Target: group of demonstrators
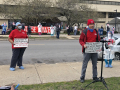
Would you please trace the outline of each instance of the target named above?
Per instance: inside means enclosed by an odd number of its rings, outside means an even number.
[[[87,47],[86,44],[88,42],[90,43],[95,42],[99,42],[101,40],[97,30],[94,27],[95,23],[94,20],[90,19],[89,19],[87,23],[88,27],[84,30],[82,32],[80,36],[79,43],[81,44],[82,48],[83,57],[84,57],[81,73],[80,81],[83,83],[85,79],[85,75],[87,66],[88,64],[88,62],[91,58],[92,63],[93,73],[93,80],[97,81],[98,80],[100,79],[98,78],[97,77],[97,66],[98,54],[96,53],[86,53],[85,51]],[[20,22],[17,22],[15,26],[16,26],[16,29],[12,30],[12,32],[10,34],[8,39],[9,41],[12,45],[12,57],[11,61],[10,68],[11,71],[15,71],[16,65],[17,63],[17,65],[20,69],[24,69],[22,62],[22,58],[24,53],[26,49],[26,47],[14,47],[15,45],[14,41],[16,38],[21,39],[28,39],[28,42],[26,43],[29,43],[29,40],[27,34],[22,28],[22,26]],[[105,53],[104,51],[105,57],[104,55],[105,65],[106,63],[105,67],[109,67],[112,68],[112,60],[114,57],[112,50],[112,46],[115,42],[115,40],[114,40],[112,31],[108,31],[107,37],[105,38],[104,39],[104,40],[109,41],[110,41],[108,44],[109,47],[108,48],[104,47]],[[59,35],[61,28],[60,24],[57,24],[56,26],[56,30],[57,38],[59,38]],[[52,30],[51,32],[51,36],[53,36],[54,32],[53,27],[54,29],[54,26],[51,26],[51,30]],[[39,23],[38,27],[40,28],[43,26]],[[38,28],[39,35],[41,35],[40,31]],[[73,28],[76,29],[77,29],[77,27]]]

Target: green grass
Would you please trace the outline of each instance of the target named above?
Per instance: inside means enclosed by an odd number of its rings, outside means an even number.
[[[83,83],[80,83],[80,81],[76,81],[66,82],[50,83],[42,84],[28,85],[23,85],[18,88],[20,90],[107,90],[103,84],[102,82],[97,82],[92,84],[86,88],[84,87],[91,82],[93,81],[91,80],[87,80]],[[110,90],[120,90],[120,77],[112,77],[114,78],[109,78],[105,79],[106,82],[109,89]]]

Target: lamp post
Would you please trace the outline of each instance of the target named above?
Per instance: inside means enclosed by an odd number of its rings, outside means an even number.
[[[116,26],[117,14],[117,9],[113,11],[116,11],[115,22],[115,32],[116,30]]]

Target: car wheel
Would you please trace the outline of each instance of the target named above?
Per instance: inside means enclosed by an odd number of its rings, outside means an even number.
[[[115,56],[114,60],[120,60],[120,53],[115,53]]]

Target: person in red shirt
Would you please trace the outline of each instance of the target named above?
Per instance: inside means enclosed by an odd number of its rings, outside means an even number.
[[[96,42],[100,41],[100,37],[96,29],[94,29],[94,24],[95,24],[93,20],[91,19],[89,19],[87,23],[88,27],[87,29],[83,30],[80,36],[79,43],[81,44],[82,48],[83,56],[84,58],[82,68],[81,74],[80,81],[82,84],[84,82],[86,70],[88,62],[91,58],[92,61],[93,71],[93,80],[98,80],[97,75],[97,60],[98,58],[97,53],[85,53],[85,48],[88,48],[86,46],[86,42]]]
[[[16,25],[16,29],[12,30],[10,34],[9,35],[8,39],[9,41],[12,45],[12,56],[10,68],[11,71],[15,71],[16,63],[18,67],[19,66],[20,69],[24,69],[24,68],[22,64],[22,58],[26,48],[16,47],[14,47],[15,43],[14,45],[14,39],[17,38],[28,38],[28,37],[25,31],[23,29],[22,31],[22,26],[20,22],[17,22]]]

